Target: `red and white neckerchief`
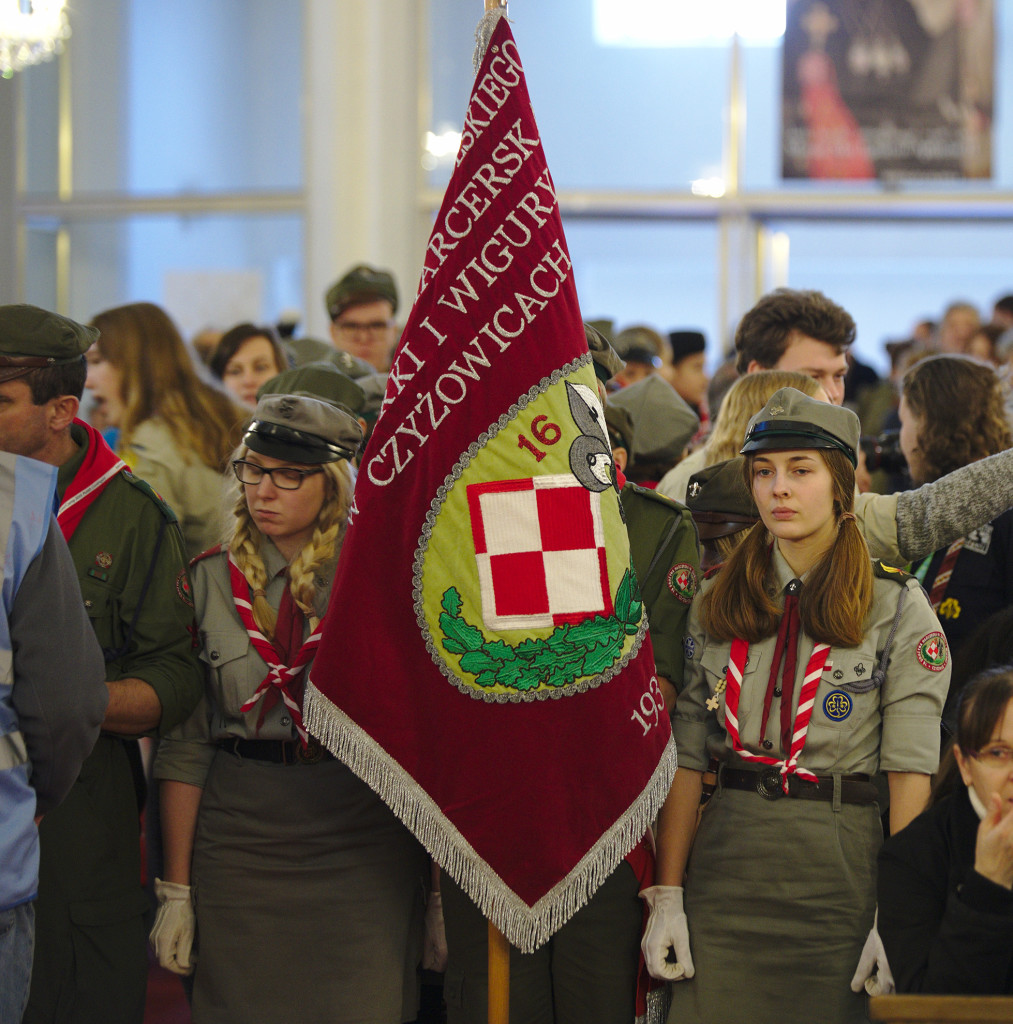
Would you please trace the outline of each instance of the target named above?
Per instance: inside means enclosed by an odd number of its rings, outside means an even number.
[[[69,541],[87,510],[117,473],[127,468],[127,464],[113,452],[100,433],[84,421],[74,420],[75,425],[87,432],[88,446],[83,462],[67,488],[58,511],[57,520],[65,539]]]
[[[791,746],[786,758],[779,759],[757,754],[743,748],[739,734],[737,717],[743,672],[748,656],[749,643],[737,638],[732,643],[726,678],[726,695],[725,712],[726,726],[735,751],[742,759],[779,767],[782,789],[788,794],[788,776],[794,773],[809,781],[818,781],[814,773],[796,765],[804,746],[815,701],[815,695],[829,655],[830,645],[816,642],[806,668],[792,730]]]
[[[229,552],[230,579],[235,605],[253,646],[269,668],[269,672],[253,694],[239,709],[243,713],[251,710],[273,687],[291,713],[293,722],[303,747],[307,747],[308,737],[303,721],[300,705],[292,693],[291,686],[304,672],[319,645],[321,634],[319,628],[302,644],[290,667],[281,663],[278,650],[258,628],[253,616],[252,605],[248,598],[249,588],[248,582]],[[258,723],[258,732],[268,705],[263,705]]]

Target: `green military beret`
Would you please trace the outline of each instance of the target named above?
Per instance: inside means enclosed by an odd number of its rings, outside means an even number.
[[[647,365],[659,369],[663,364],[664,340],[658,332],[645,325],[636,325],[624,329],[615,336],[612,342],[617,353],[624,361]]]
[[[385,300],[391,303],[393,313],[397,311],[398,299],[396,285],[393,277],[388,271],[375,268],[365,264],[360,264],[354,267],[332,286],[326,293],[325,304],[329,315],[333,321],[349,307],[379,300]]]
[[[375,372],[375,368],[368,362],[337,348],[331,343],[308,337],[288,339],[283,345],[296,367],[311,363],[326,361],[331,363],[341,372],[354,380]]]
[[[357,414],[361,412],[365,398],[362,388],[353,380],[339,371],[332,362],[316,362],[286,370],[265,382],[257,391],[257,401],[269,394],[286,394],[305,395],[343,406]]]
[[[755,503],[747,487],[743,471],[744,459],[740,456],[710,466],[691,476],[688,484],[686,502],[696,524],[701,540],[709,540],[734,534],[753,525],[759,518]]]
[[[381,408],[386,390],[388,374],[374,373],[358,378],[357,382],[364,394],[364,402],[359,414],[369,423],[375,424]]]
[[[609,403],[627,411],[632,419],[634,428],[634,444],[630,456],[634,462],[659,461],[675,463],[699,427],[699,419],[689,406],[665,379],[657,375],[652,375],[609,396]]]
[[[845,453],[852,464],[857,467],[857,453],[860,437],[860,423],[856,414],[848,409],[814,399],[793,388],[782,388],[772,396],[762,410],[750,419],[742,454],[764,450],[817,449],[836,449]]]
[[[242,439],[247,448],[269,457],[303,464],[322,464],[355,457],[364,435],[356,417],[345,408],[304,394],[269,394],[259,399],[251,421]]]
[[[584,326],[585,337],[593,362],[595,374],[604,384],[622,370],[624,364],[603,334],[597,328],[586,322]]]
[[[99,337],[99,330],[32,305],[16,304],[0,306],[0,382],[19,378],[40,367],[77,361]]]

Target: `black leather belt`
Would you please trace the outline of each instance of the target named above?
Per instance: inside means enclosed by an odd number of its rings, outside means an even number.
[[[310,737],[306,749],[297,741],[241,739],[237,737],[229,737],[218,741],[219,748],[240,757],[286,765],[313,764],[322,761],[334,760],[334,756],[314,737]]]
[[[794,774],[788,775],[788,794],[784,792],[779,768],[769,767],[756,771],[722,768],[720,775],[720,787],[755,792],[766,799],[775,800],[785,796],[790,798],[831,802],[834,798],[835,785],[833,776],[821,776],[815,784]],[[866,774],[846,774],[840,776],[840,799],[842,803],[865,805],[875,803],[878,798],[877,788]]]

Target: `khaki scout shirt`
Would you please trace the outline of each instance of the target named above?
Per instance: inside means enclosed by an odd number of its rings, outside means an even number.
[[[204,696],[190,718],[161,742],[154,768],[154,776],[203,787],[220,739],[231,737],[245,739],[292,740],[297,737],[289,711],[280,700],[268,710],[259,731],[257,725],[262,706],[260,701],[244,715],[239,709],[252,696],[270,670],[253,646],[236,608],[232,591],[226,548],[197,560],[191,568],[200,644],[200,659],[204,663],[205,679]],[[268,578],[265,598],[277,610],[288,579],[281,574],[288,563],[270,540],[265,539],[261,552]],[[318,619],[323,617],[326,610],[337,557],[317,571],[318,587],[315,608]],[[310,635],[310,622],[305,623],[304,638]]]
[[[188,560],[220,543],[224,533],[227,482],[219,472],[200,461],[196,454],[182,451],[163,420],[152,419],[141,423],[133,433],[128,447],[121,454],[136,474],[151,486],[179,518]]]
[[[900,553],[896,519],[898,501],[897,494],[884,495],[870,492],[856,493],[854,510],[857,520],[873,558],[881,559],[888,565],[897,566],[907,562]]]
[[[937,620],[919,583],[898,574],[896,580],[875,578],[873,606],[866,623],[865,638],[856,648],[831,648],[816,696],[805,745],[797,764],[817,773],[874,773],[881,771],[932,773],[938,765],[940,717],[948,687],[950,672],[948,651]],[[699,603],[695,602],[690,614],[685,685],[672,720],[681,767],[704,771],[710,757],[737,762],[726,728],[724,683],[731,643],[709,639],[700,626]],[[750,646],[742,683],[738,717],[740,736],[745,750],[781,759],[779,701],[773,698],[765,736],[759,736],[763,705],[776,643],[776,635]],[[849,692],[849,687],[870,680],[893,624],[902,587],[907,593],[883,685],[864,693]],[[803,632],[799,637],[793,708],[794,716],[813,643]],[[782,590],[795,575],[774,545],[774,575]],[[708,709],[707,702],[719,690],[716,709]],[[705,581],[701,593],[713,583]]]

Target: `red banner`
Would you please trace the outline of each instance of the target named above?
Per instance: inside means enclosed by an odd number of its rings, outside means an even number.
[[[668,791],[676,755],[658,684],[612,471],[611,455],[552,180],[546,164],[514,39],[501,17],[476,77],[455,169],[427,249],[419,290],[390,373],[381,415],[363,458],[333,594],[306,694],[306,723],[312,731],[376,791],[509,939],[524,952],[537,948],[573,915],[642,837]]]

